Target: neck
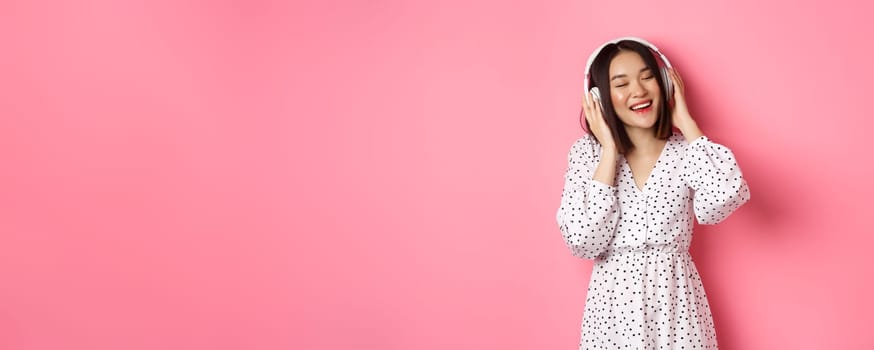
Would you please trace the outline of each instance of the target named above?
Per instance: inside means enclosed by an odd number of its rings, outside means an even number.
[[[656,138],[653,129],[631,128],[626,128],[626,132],[630,139],[634,145],[634,149],[629,153],[636,154],[656,154],[660,153],[666,141]]]

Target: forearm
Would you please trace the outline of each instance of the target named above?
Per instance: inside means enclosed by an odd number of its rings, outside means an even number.
[[[615,180],[618,158],[618,153],[617,151],[605,148],[601,152],[601,157],[593,175],[593,180],[600,182],[611,187],[615,186]]]
[[[695,121],[690,116],[684,117],[686,118],[681,118],[683,122],[678,122],[675,126],[679,129],[686,139],[689,144],[703,135],[703,133],[700,129]]]
[[[690,144],[685,153],[682,178],[694,192],[694,211],[700,224],[715,224],[720,222],[749,200],[750,192],[742,173],[731,150],[722,145],[714,143],[705,136],[698,138],[696,143]]]
[[[562,195],[562,203],[557,214],[557,221],[565,242],[574,256],[586,259],[594,259],[606,250],[615,235],[619,214],[619,204],[615,187],[610,187],[597,181],[586,182],[582,187],[566,185]]]

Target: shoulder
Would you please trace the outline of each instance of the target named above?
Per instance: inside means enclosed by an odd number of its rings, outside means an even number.
[[[572,162],[591,162],[595,160],[596,155],[600,155],[600,145],[596,139],[590,134],[585,134],[573,143],[568,154],[568,160]]]
[[[580,152],[593,153],[600,149],[600,145],[596,139],[592,135],[587,133],[581,137],[576,140],[571,147],[571,152]]]

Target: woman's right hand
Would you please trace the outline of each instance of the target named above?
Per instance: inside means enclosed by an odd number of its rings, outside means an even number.
[[[597,139],[601,145],[602,149],[616,152],[617,148],[616,148],[612,133],[604,118],[600,101],[596,100],[594,95],[589,91],[585,100],[584,108],[585,116],[589,126],[590,131]]]

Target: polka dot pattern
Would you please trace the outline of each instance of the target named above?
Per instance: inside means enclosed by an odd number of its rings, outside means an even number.
[[[694,220],[702,224],[717,224],[750,199],[750,192],[731,151],[703,136],[688,144],[680,133],[675,133],[667,142],[642,190],[636,186],[629,166],[622,156],[617,167],[616,184],[610,186],[591,179],[600,157],[600,145],[589,135],[582,137],[571,147],[557,222],[566,244],[574,256],[595,260],[587,296],[581,334],[580,349],[717,349],[717,342],[710,309],[700,277],[688,250],[691,243]]]

